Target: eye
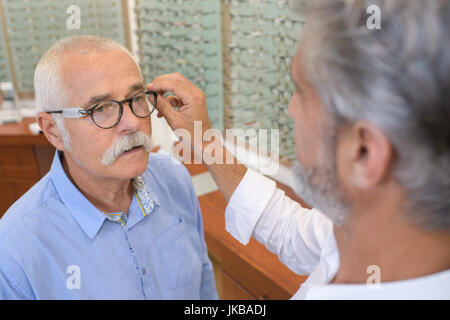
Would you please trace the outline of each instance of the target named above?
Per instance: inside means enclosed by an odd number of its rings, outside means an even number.
[[[96,113],[100,113],[104,112],[105,108],[104,106],[97,106],[99,107],[95,108],[94,112]]]
[[[133,101],[135,102],[139,102],[143,100],[143,96],[145,96],[141,93],[142,94],[139,94],[133,97]]]
[[[113,103],[107,102],[108,103],[104,103],[97,106],[94,110],[95,113],[100,114],[98,113],[103,113],[109,110],[113,107]]]

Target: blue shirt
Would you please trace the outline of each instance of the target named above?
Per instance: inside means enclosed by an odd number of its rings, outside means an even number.
[[[50,171],[35,185],[11,206],[0,221],[0,299],[217,299],[213,270],[204,239],[201,213],[188,171],[183,165],[174,163],[170,157],[151,153],[146,171],[139,177],[132,180],[133,198],[129,208],[128,216],[120,212],[106,214],[96,209],[68,178],[61,164],[60,152],[56,152]]]

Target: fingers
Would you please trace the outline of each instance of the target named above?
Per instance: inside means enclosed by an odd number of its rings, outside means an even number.
[[[147,90],[155,91],[163,94],[168,92],[172,92],[182,100],[183,104],[188,104],[192,102],[193,96],[199,96],[203,95],[203,92],[180,74],[178,73],[173,73],[171,74],[163,75],[156,78],[149,84],[147,86]]]
[[[178,115],[176,111],[170,102],[160,94],[159,93],[157,102],[155,108],[157,109],[158,113],[158,118],[165,117],[167,121],[170,126],[175,122]]]
[[[169,96],[165,98],[170,102],[170,104],[174,107],[181,107],[183,106],[183,102],[181,98],[176,96]]]
[[[182,102],[181,98],[180,98],[176,96],[169,96],[165,98],[171,105],[172,107],[176,107],[178,108],[183,106],[183,102]],[[163,113],[162,112],[158,112],[157,117],[159,118],[163,117]],[[165,108],[168,106],[164,107],[164,106],[160,108]]]
[[[204,93],[179,73],[174,73],[160,76],[154,79],[153,82],[147,85],[148,90],[158,92],[158,101],[156,107],[158,111],[158,117],[164,117],[173,130],[181,128],[191,130],[195,121],[202,121],[210,125],[208,115],[206,103],[206,97]],[[174,94],[166,98],[163,96],[169,92]]]

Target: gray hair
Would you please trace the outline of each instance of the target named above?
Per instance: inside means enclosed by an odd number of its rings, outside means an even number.
[[[71,54],[76,54],[85,55],[104,52],[114,50],[121,50],[126,53],[136,62],[129,50],[119,43],[115,41],[102,36],[92,35],[78,35],[71,36],[61,39],[56,42],[44,53],[36,67],[34,75],[34,80],[35,98],[38,112],[53,111],[68,107],[69,101],[67,90],[63,80],[61,66],[61,60],[64,55]],[[70,151],[70,139],[69,134],[64,124],[64,120],[60,114],[51,114],[56,123],[61,133],[65,148]],[[139,70],[139,65],[136,63]]]
[[[308,2],[308,22],[303,34],[304,63],[308,80],[315,86],[327,111],[341,124],[363,120],[376,124],[389,138],[395,151],[396,161],[393,170],[393,175],[406,191],[410,202],[406,209],[405,217],[412,223],[425,229],[446,230],[450,228],[450,75],[450,39],[448,33],[450,29],[450,5],[448,0],[425,1],[421,0],[315,0]],[[381,29],[370,30],[366,25],[369,15],[366,10],[371,5],[377,5],[381,11]]]

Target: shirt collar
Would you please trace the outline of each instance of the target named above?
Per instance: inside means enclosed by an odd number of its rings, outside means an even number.
[[[98,232],[107,216],[93,205],[78,189],[70,180],[67,176],[63,168],[61,161],[61,151],[56,151],[50,171],[50,175],[56,190],[63,202],[90,239],[93,239]],[[143,177],[139,176],[132,180],[132,185],[140,207],[144,217],[154,212],[155,206],[159,206],[159,199],[149,185],[145,183]]]
[[[105,217],[78,189],[70,180],[67,176],[62,166],[61,159],[62,151],[57,150],[54,157],[50,172],[50,176],[55,187],[56,191],[63,202],[78,223],[91,240],[93,239],[102,225],[105,219]]]
[[[139,176],[132,179],[131,183],[133,190],[133,198],[130,207],[129,217],[122,212],[118,212],[112,213],[102,212],[108,220],[118,223],[124,228],[128,230],[138,223],[143,219],[149,215],[154,211],[156,206],[159,206],[159,200],[157,200],[153,193],[149,193],[149,185],[146,184],[142,176]]]

